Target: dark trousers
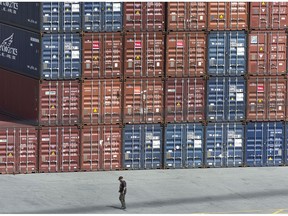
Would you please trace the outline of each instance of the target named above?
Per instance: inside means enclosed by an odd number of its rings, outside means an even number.
[[[119,199],[123,208],[126,208],[125,199],[125,194],[124,193],[120,193]]]

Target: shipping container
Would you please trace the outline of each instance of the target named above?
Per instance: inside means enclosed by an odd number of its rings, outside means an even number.
[[[247,120],[254,121],[262,121],[285,120],[288,112],[288,107],[286,102],[287,98],[287,79],[281,76],[267,76],[265,77],[250,77],[247,82]]]
[[[206,72],[206,33],[202,32],[171,32],[167,34],[166,45],[166,77],[185,77],[204,76]]]
[[[150,123],[163,123],[163,96],[164,92],[163,89],[164,85],[162,80],[160,78],[156,79],[146,79],[138,79],[128,80],[124,82],[124,113],[123,120],[125,124]]]
[[[82,84],[82,121],[84,125],[97,124],[120,124],[122,121],[121,113],[122,107],[122,83],[118,80],[108,79],[103,80],[84,80]]]
[[[261,1],[263,2],[251,2],[250,5],[250,29],[259,30],[265,30],[272,29],[276,30],[285,29],[287,28],[288,12],[288,3],[286,2],[267,2]]]
[[[165,128],[165,134],[164,149],[165,153],[164,160],[165,168],[195,168],[203,166],[204,138],[204,126],[198,123],[194,124],[168,124]]]
[[[287,73],[287,36],[284,30],[282,31],[251,31],[249,34],[248,58],[248,74],[253,75],[282,75]]]
[[[125,2],[124,5],[124,30],[127,31],[135,32],[150,31],[164,31],[165,29],[165,2]]]
[[[79,165],[80,157],[80,129],[76,126],[65,126],[63,127],[42,127],[39,131],[39,172],[68,172],[79,171],[80,167]]]
[[[81,130],[81,171],[86,171],[109,170],[117,170],[122,168],[121,161],[122,153],[121,155],[122,149],[122,128],[116,125],[107,125],[103,126],[84,126]]]
[[[0,115],[0,173],[3,174],[29,173],[34,173],[38,171],[38,133],[35,127],[27,125],[20,123],[14,119],[9,118],[6,116]]]
[[[82,3],[83,11],[83,24],[82,24],[84,33],[85,32],[121,32],[123,27],[122,28],[123,22],[123,3],[119,2],[84,2]]]
[[[210,32],[208,36],[208,74],[212,76],[226,76],[224,75],[235,76],[244,75],[246,72],[246,61],[247,63],[246,54],[246,33],[243,31],[216,31],[214,32]]]
[[[82,55],[83,67],[82,77],[85,79],[113,78],[117,78],[122,77],[123,70],[122,69],[123,56],[122,52],[123,46],[121,33],[85,33],[82,38],[82,43],[83,50]]]
[[[246,166],[275,166],[284,165],[285,149],[284,126],[284,122],[257,122],[253,123],[248,123],[246,127]]]
[[[124,52],[124,75],[126,78],[153,77],[160,77],[164,76],[164,35],[160,32],[152,32],[142,33],[138,32],[136,33],[126,33],[125,37]]]
[[[244,158],[243,160],[244,144],[244,125],[235,122],[233,123],[219,123],[209,124],[206,127],[206,142],[205,140],[206,146],[206,163],[205,163],[207,167],[236,167],[243,166]]]
[[[21,29],[6,25],[0,23],[0,67],[28,76],[39,79],[55,80],[62,79],[76,79],[81,77],[81,39],[79,34],[46,34],[42,35]]]
[[[169,31],[173,31],[177,32],[182,31],[197,31],[206,30],[207,22],[207,3],[205,2],[167,2],[167,30]]]
[[[168,122],[195,122],[204,121],[205,117],[205,93],[206,81],[202,78],[188,78],[190,79],[182,78],[168,78],[166,81],[166,89],[165,96],[166,94],[165,108],[166,106],[165,121]]]
[[[162,154],[163,150],[162,145],[163,136],[162,131],[162,127],[157,124],[141,124],[137,125],[126,125],[123,130],[123,149],[124,153],[123,164],[123,169],[157,169],[162,168]]]
[[[77,2],[70,3],[66,2],[13,2],[0,2],[0,19],[2,23],[6,23],[20,28],[24,28],[31,31],[38,32],[56,33],[71,32],[81,32],[81,3]]]
[[[246,100],[245,95],[246,97],[246,82],[243,77],[210,77],[207,83],[207,121],[240,121],[245,119]]]
[[[248,2],[212,2],[208,3],[208,30],[247,30],[248,28]]]
[[[35,125],[77,125],[80,121],[80,85],[79,81],[41,81],[2,69],[0,69],[0,110],[1,112]]]

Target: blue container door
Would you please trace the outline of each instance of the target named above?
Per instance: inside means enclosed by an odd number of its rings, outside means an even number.
[[[42,38],[42,73],[41,77],[48,80],[53,79],[57,79],[61,76],[60,72],[61,70],[60,65],[61,51],[60,45],[61,47],[61,35],[59,34],[45,34]]]
[[[145,144],[144,148],[143,157],[143,167],[149,169],[161,168],[162,164],[162,129],[160,125],[142,125],[144,131],[143,132],[144,137],[143,138],[143,143]]]
[[[123,161],[124,169],[141,169],[142,167],[142,139],[142,133],[141,126],[139,125],[126,125],[124,129],[124,133],[123,138],[124,140],[123,145],[124,153],[124,157]]]
[[[80,78],[81,74],[81,39],[79,35],[77,34],[64,34],[63,37],[63,64],[64,70],[63,78],[66,79],[75,79]]]
[[[165,145],[164,143],[165,151],[165,167],[170,168],[183,168],[185,159],[183,156],[184,147],[187,142],[185,135],[186,126],[183,124],[168,124],[166,128],[164,129],[166,130],[165,135]],[[193,156],[193,152],[191,152],[191,156]],[[191,150],[193,151],[193,147]]]
[[[204,127],[200,124],[187,124],[186,127],[186,131],[185,138],[186,136],[185,151],[186,149],[185,156],[185,167],[190,168],[198,167],[202,167],[203,165],[203,152],[204,146],[203,148],[204,134]]]
[[[102,17],[101,14],[102,9],[101,6],[102,3],[100,2],[84,2],[83,5],[84,15],[83,20],[83,24],[82,24],[84,32],[100,32],[101,30]]]
[[[102,22],[102,27],[101,31],[109,32],[122,31],[123,14],[122,13],[122,3],[116,2],[105,2],[107,3],[102,3],[102,8],[104,8],[104,10],[102,14],[103,18],[102,17],[103,24]]]
[[[64,3],[56,2],[43,2],[42,5],[42,14],[43,22],[42,31],[45,32],[59,32],[61,29],[61,18],[62,14],[61,9],[61,4],[63,4]]]
[[[80,3],[63,3],[63,27],[62,27],[64,32],[80,32],[81,28],[81,7]]]

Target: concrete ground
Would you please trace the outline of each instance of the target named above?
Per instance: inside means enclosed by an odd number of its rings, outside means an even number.
[[[70,214],[140,214],[174,214],[178,213],[194,214],[210,213],[233,214],[255,214],[288,213],[288,167],[264,167],[260,168],[223,168],[172,170],[155,170],[100,172],[87,172],[19,175],[0,175],[1,190],[0,203],[0,213],[15,213]],[[127,182],[128,191],[126,196],[127,210],[119,209],[120,205],[118,191],[119,183],[117,178],[122,174]]]

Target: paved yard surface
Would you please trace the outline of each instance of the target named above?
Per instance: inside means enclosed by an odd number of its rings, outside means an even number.
[[[169,170],[118,171],[110,172],[87,172],[19,175],[0,175],[1,190],[0,203],[0,213],[39,213],[48,214],[52,213],[83,214],[139,214],[177,213],[196,214],[209,213],[234,214],[279,214],[288,213],[288,167],[264,167],[262,168],[236,168]],[[127,181],[128,191],[126,196],[127,210],[119,209],[120,205],[118,191],[119,184],[118,175],[123,175]]]

